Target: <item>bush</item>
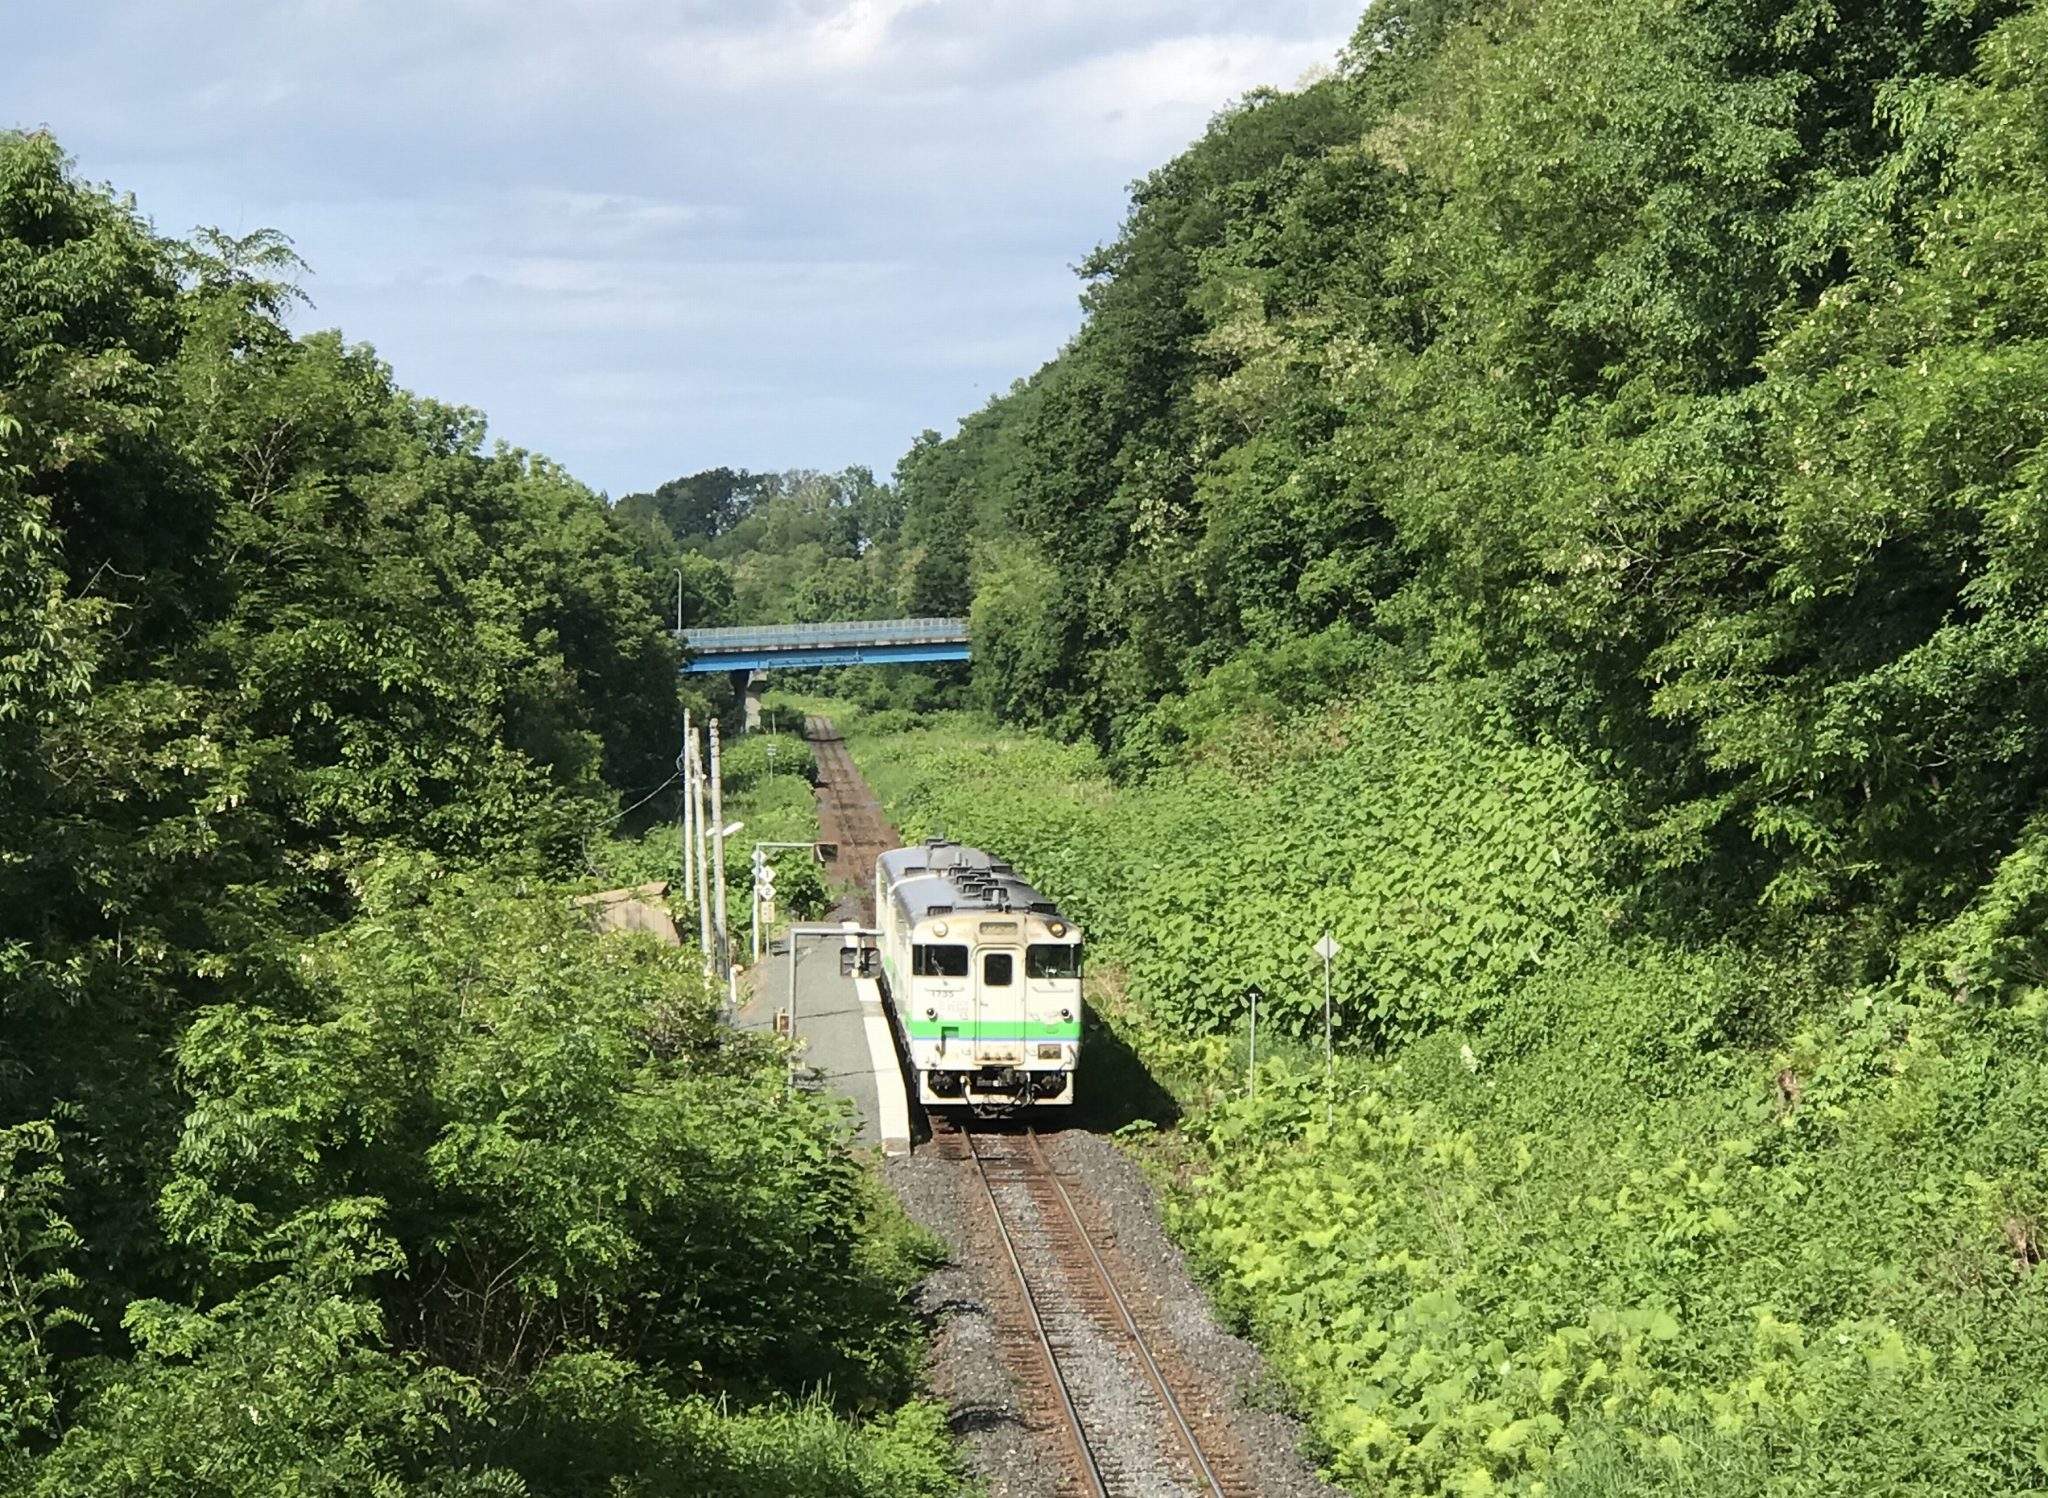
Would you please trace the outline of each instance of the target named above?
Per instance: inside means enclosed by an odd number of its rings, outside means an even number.
[[[909,836],[939,830],[1007,853],[1080,920],[1093,945],[1091,1001],[1137,1017],[1121,1028],[1189,1104],[1170,1219],[1227,1316],[1258,1338],[1347,1484],[1389,1494],[2037,1492],[2048,1478],[2048,1279],[2036,1271],[2048,1225],[2048,1178],[2036,1122],[2048,1109],[2048,1043],[2031,926],[2041,882],[2029,847],[1965,917],[1925,935],[1903,981],[1869,984],[1847,955],[1867,938],[1816,919],[1773,949],[1727,937],[1687,945],[1630,932],[1602,854],[1613,833],[1590,775],[1556,747],[1516,738],[1483,690],[1386,684],[1376,698],[1196,747],[1187,767],[1117,788],[1092,753],[958,717],[915,735],[857,738],[855,749]],[[1306,949],[1326,922],[1341,940],[1336,1088],[1325,1091],[1318,972]],[[1256,976],[1269,994],[1256,1101],[1246,1095],[1240,987]]]
[[[1238,1023],[1249,983],[1265,988],[1272,1022],[1297,1034],[1321,1034],[1323,994],[1313,943],[1329,929],[1345,950],[1336,974],[1336,1013],[1348,1037],[1378,1043],[1480,1018],[1522,979],[1569,950],[1601,903],[1605,830],[1592,780],[1559,749],[1519,742],[1480,692],[1406,685],[1337,712],[1294,739],[1261,728],[1241,770],[1214,763],[1162,774],[1118,796],[1092,753],[953,720],[954,730],[891,742],[860,721],[861,753],[909,839],[939,833],[1000,851],[1049,891],[1129,973],[1149,1012],[1163,1027],[1209,1029]]]
[[[799,735],[755,733],[726,739],[721,746],[721,766],[725,793],[728,797],[740,795],[773,777],[787,777],[806,787],[816,781],[816,763],[808,742]]]

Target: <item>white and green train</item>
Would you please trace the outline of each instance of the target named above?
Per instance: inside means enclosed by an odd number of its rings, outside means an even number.
[[[877,860],[875,905],[890,1005],[924,1105],[965,1107],[982,1114],[1008,1113],[1027,1106],[1072,1104],[1082,1030],[1082,937],[1051,901],[1018,877],[1010,865],[981,850],[934,838],[920,846],[887,851]]]

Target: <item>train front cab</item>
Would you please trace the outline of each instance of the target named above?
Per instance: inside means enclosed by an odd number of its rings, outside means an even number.
[[[1015,916],[924,922],[911,948],[913,1004],[908,1013],[921,1102],[929,1106],[970,1106],[985,1112],[1027,1106],[1068,1106],[1073,1100],[1081,1026],[1080,948],[1077,934],[1064,924]]]

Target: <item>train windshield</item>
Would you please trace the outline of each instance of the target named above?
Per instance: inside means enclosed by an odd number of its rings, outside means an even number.
[[[1081,977],[1081,947],[1077,944],[1033,944],[1027,948],[1026,960],[1027,976],[1033,979],[1077,979]]]
[[[951,944],[914,944],[913,949],[913,975],[919,977],[965,978],[969,972],[969,950],[965,945]]]

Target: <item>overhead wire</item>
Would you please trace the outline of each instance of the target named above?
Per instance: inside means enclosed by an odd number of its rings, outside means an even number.
[[[682,778],[682,772],[679,770],[639,800],[617,813],[611,820],[617,822],[646,804]]]

